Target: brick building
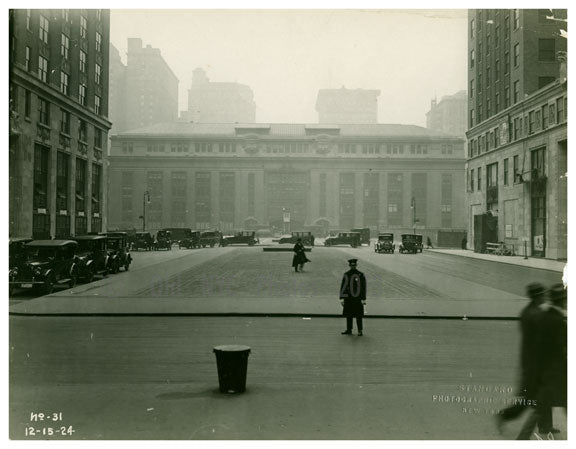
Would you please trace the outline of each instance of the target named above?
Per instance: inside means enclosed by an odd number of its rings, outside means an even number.
[[[109,11],[97,9],[84,10],[20,9],[10,11],[10,58],[9,211],[9,233],[11,237],[30,237],[39,238],[62,237],[106,229],[106,176],[107,134],[111,124],[108,120],[108,77]]]
[[[566,42],[559,31],[566,26],[562,19],[567,11],[533,10],[476,10],[469,14],[469,46],[476,63],[469,73],[470,87],[470,128],[467,133],[468,146],[467,185],[469,248],[484,252],[486,243],[503,242],[517,254],[564,260],[567,256],[567,90],[565,63]],[[497,70],[498,55],[511,55],[511,60]],[[496,95],[504,93],[505,103],[498,102]],[[479,81],[482,75],[488,76],[484,81]],[[489,108],[491,98],[495,107]]]
[[[414,227],[435,241],[438,230],[464,231],[466,227],[465,199],[464,140],[411,125],[392,125],[246,124],[170,123],[126,132],[112,137],[110,184],[110,227],[120,229],[142,228],[144,192],[150,192],[150,203],[146,207],[146,225],[152,231],[163,227],[216,228],[223,230],[269,227],[283,229],[283,210],[291,213],[291,230],[316,229],[321,233],[331,229],[349,229],[353,227],[369,227],[375,232],[379,230],[412,231]]]

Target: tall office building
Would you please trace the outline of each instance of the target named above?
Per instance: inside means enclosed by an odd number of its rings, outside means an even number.
[[[248,86],[233,82],[211,82],[202,68],[196,68],[193,73],[192,83],[188,93],[188,111],[184,111],[181,115],[182,120],[198,123],[255,123],[256,107],[252,89]]]
[[[558,52],[566,52],[567,40],[561,36],[561,30],[566,28],[566,10],[531,9],[495,10],[479,10],[469,11],[468,43],[468,78],[469,82],[468,127],[472,128],[487,119],[522,100],[551,82],[559,78],[560,62],[558,56]]]
[[[106,219],[107,135],[110,128],[108,117],[109,25],[109,11],[100,9],[59,10],[53,9],[19,9],[10,11],[9,87],[10,92],[9,171],[9,233],[11,237],[32,237],[36,238],[65,237],[101,231],[106,228]]]
[[[113,134],[127,129],[126,98],[126,66],[122,61],[119,51],[114,45],[110,44],[109,49],[109,118],[112,123],[112,128],[109,134]]]
[[[443,96],[439,103],[437,100],[432,100],[430,111],[426,114],[427,124],[427,128],[433,130],[442,132],[451,135],[464,136],[467,128],[466,118],[467,114],[467,108],[468,100],[466,91],[460,91],[455,94],[448,96]]]
[[[178,114],[178,80],[162,56],[160,50],[149,45],[143,47],[141,38],[128,38],[127,62],[124,73],[124,79],[114,79],[114,83],[123,84],[125,89],[124,118],[121,122],[124,127],[114,125],[113,134],[130,129],[134,129],[151,125],[158,123],[176,121]],[[112,116],[117,117],[122,114],[113,109]],[[123,71],[118,70],[118,75]]]
[[[319,90],[316,103],[316,110],[318,113],[318,122],[321,124],[333,123],[346,124],[373,124],[378,123],[378,102],[379,90],[354,89],[347,89],[343,87],[340,89],[323,89]]]
[[[567,111],[566,50],[566,10],[474,10],[469,12],[469,128],[467,132],[468,150],[467,174],[468,230],[468,245],[476,251],[484,252],[496,246],[486,244],[500,242],[499,250],[524,256],[563,259],[567,258]]]

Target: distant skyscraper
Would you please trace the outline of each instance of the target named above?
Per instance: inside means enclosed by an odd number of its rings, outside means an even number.
[[[427,128],[433,130],[443,132],[451,135],[464,136],[466,129],[467,103],[467,91],[460,91],[455,94],[450,96],[443,96],[439,103],[435,100],[432,101],[430,111],[426,114],[427,122]]]
[[[378,123],[378,103],[377,98],[380,94],[380,90],[348,89],[343,87],[340,89],[323,89],[319,90],[316,103],[316,109],[319,123],[324,124],[330,123],[337,124],[373,124]]]
[[[122,62],[119,51],[114,45],[110,44],[109,65],[109,118],[112,124],[111,134],[127,129],[126,122],[126,65]]]
[[[196,68],[193,73],[192,83],[188,93],[188,111],[183,111],[181,115],[182,120],[198,123],[254,123],[256,106],[252,89],[248,86],[242,84],[229,82],[210,82],[202,68]]]
[[[113,125],[112,134],[164,122],[176,121],[178,113],[178,80],[162,56],[160,50],[147,45],[144,49],[141,38],[128,38],[127,65],[123,65],[116,50],[111,47],[111,85],[119,95],[117,99],[112,101],[110,114],[113,119]]]

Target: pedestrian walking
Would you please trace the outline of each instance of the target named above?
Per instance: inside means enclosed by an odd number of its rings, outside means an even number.
[[[304,264],[311,261],[306,257],[305,248],[302,242],[301,238],[298,238],[296,243],[293,249],[294,254],[292,264],[296,272],[303,271]]]
[[[539,372],[541,368],[540,353],[540,340],[539,329],[542,312],[541,306],[546,300],[546,288],[540,283],[532,283],[527,286],[527,295],[530,300],[529,304],[523,309],[520,315],[521,344],[520,357],[520,383],[517,403],[500,411],[496,417],[498,429],[501,433],[505,423],[518,417],[528,408],[537,403],[536,399],[538,392]],[[552,414],[551,409],[547,410],[542,409],[538,423],[539,431],[547,433],[552,427]]]
[[[355,317],[359,336],[363,336],[363,317],[365,312],[364,307],[366,304],[367,289],[366,288],[366,280],[364,274],[357,269],[357,259],[348,260],[350,269],[344,275],[341,283],[340,292],[340,301],[343,308],[343,314],[346,318],[346,330],[341,334],[346,335],[352,334],[353,324],[353,320]]]
[[[537,422],[540,423],[542,419],[547,419],[550,412],[549,428],[547,433],[559,433],[560,431],[552,427],[551,413],[552,407],[559,406],[567,410],[567,315],[566,310],[567,294],[566,290],[562,284],[555,284],[549,291],[549,302],[541,305],[542,316],[540,322],[540,360],[541,366],[538,379],[539,385],[537,395],[537,405],[534,413],[525,423],[517,439],[529,439]]]

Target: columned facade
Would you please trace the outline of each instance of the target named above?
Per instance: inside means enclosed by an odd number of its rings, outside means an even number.
[[[374,232],[390,230],[400,233],[416,228],[419,232],[434,237],[439,230],[466,230],[466,218],[463,195],[465,154],[463,139],[429,131],[421,127],[402,125],[329,125],[326,129],[316,125],[251,124],[247,125],[174,123],[117,135],[112,138],[109,195],[109,229],[138,229],[142,228],[143,198],[145,190],[150,191],[152,204],[147,205],[147,230],[154,231],[163,227],[174,227],[184,219],[185,227],[196,229],[251,229],[268,227],[284,232],[283,213],[290,212],[290,230],[312,230],[321,235],[329,230],[369,226]],[[176,173],[183,173],[187,184],[179,202],[174,197]],[[442,179],[449,192],[449,213],[442,201]],[[148,213],[161,207],[162,222],[151,221]],[[145,181],[152,176],[164,180],[161,190]],[[131,178],[139,181],[126,185]],[[128,203],[133,213],[126,213]]]

